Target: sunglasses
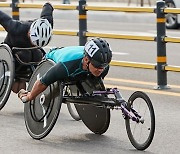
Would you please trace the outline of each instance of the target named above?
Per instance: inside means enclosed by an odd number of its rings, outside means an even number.
[[[103,69],[109,65],[107,63],[101,64],[100,64],[97,62],[93,61],[93,63],[91,60],[91,64],[92,64],[94,68],[99,69]]]

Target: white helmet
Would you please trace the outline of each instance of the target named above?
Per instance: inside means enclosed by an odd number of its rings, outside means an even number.
[[[49,42],[51,38],[52,34],[52,27],[48,20],[47,19],[43,19],[41,18],[36,20],[31,24],[30,29],[30,37],[31,41],[33,44],[33,45],[41,47],[46,46]]]

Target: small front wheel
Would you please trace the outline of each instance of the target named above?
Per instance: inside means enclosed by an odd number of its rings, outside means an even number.
[[[135,91],[130,97],[128,101],[128,110],[134,112],[135,110],[137,114],[141,116],[140,121],[141,122],[137,122],[132,120],[128,118],[125,119],[127,133],[130,141],[135,148],[139,150],[144,150],[149,147],[153,139],[155,130],[155,116],[153,106],[150,99],[145,93],[140,91]]]

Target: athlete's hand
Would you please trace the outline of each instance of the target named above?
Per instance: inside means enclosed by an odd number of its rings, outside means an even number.
[[[23,103],[24,103],[28,102],[29,98],[28,100],[28,91],[27,91],[23,89],[21,89],[18,93],[18,97],[20,98]]]

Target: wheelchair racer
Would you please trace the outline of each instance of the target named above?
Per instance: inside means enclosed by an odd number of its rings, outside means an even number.
[[[18,96],[24,103],[32,100],[36,98],[36,96],[40,94],[42,92],[51,84],[57,81],[64,81],[81,80],[86,78],[90,75],[91,75],[97,78],[103,78],[107,75],[109,68],[109,64],[111,61],[112,57],[112,53],[111,49],[109,45],[104,39],[99,38],[95,38],[90,40],[84,45],[86,46],[73,46],[61,48],[56,48],[51,50],[47,53],[45,57],[54,61],[56,64],[47,71],[40,79],[35,82],[31,91],[29,92],[22,89],[19,91]]]
[[[42,47],[46,46],[49,42],[51,38],[52,34],[53,22],[53,10],[54,10],[51,4],[49,3],[45,3],[42,9],[42,11],[39,19],[24,21],[14,20],[4,12],[0,11],[0,23],[4,28],[7,32],[7,35],[3,43],[7,44],[11,49],[14,47],[23,48],[38,47]],[[15,80],[12,87],[12,91],[16,93],[21,89],[26,87],[26,82],[23,80],[15,79]],[[36,59],[39,59],[40,62],[42,58],[42,50],[38,49],[37,50]],[[15,57],[15,71],[17,67],[18,69],[19,64]],[[23,67],[25,68],[22,68],[23,72],[17,72],[14,74],[24,74],[24,69],[25,71],[27,67]],[[29,57],[23,56],[22,55],[24,61],[28,61],[26,59]],[[20,52],[24,55],[26,53]],[[13,55],[14,57],[14,53],[12,53]]]
[[[52,34],[53,22],[53,10],[54,10],[51,4],[49,3],[45,3],[44,5],[39,19],[24,21],[15,20],[13,19],[5,13],[1,11],[0,12],[0,23],[4,28],[7,32],[7,35],[3,43],[7,44],[10,48],[15,47],[23,48],[27,48],[37,46],[41,47],[46,46],[49,42]]]

